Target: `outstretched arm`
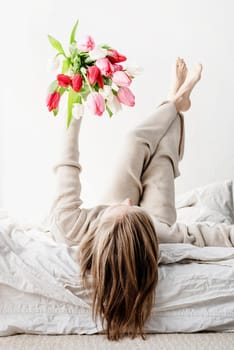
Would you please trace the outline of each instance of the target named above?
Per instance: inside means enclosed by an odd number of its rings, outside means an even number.
[[[53,171],[56,176],[56,193],[50,211],[53,212],[57,210],[68,208],[79,208],[82,203],[83,203],[80,197],[81,190],[80,175],[82,168],[79,162],[79,134],[82,118],[78,119],[72,119],[69,129],[64,128],[62,135],[61,146],[61,150],[60,154],[61,160],[55,163],[53,167]]]
[[[68,129],[64,128],[62,135],[60,150],[60,160],[55,163],[52,168],[55,175],[56,183],[55,196],[49,211],[49,220],[52,234],[55,241],[64,242],[70,245],[76,244],[79,238],[78,235],[80,228],[85,221],[87,209],[81,209],[80,207],[83,202],[80,197],[81,190],[80,175],[82,168],[79,162],[79,135],[82,118],[78,120],[73,118]]]
[[[100,205],[90,208],[80,208],[83,202],[80,197],[81,190],[80,175],[82,168],[79,162],[79,135],[82,118],[78,120],[76,119],[72,119],[69,129],[64,129],[61,142],[60,160],[54,164],[53,168],[56,178],[56,187],[55,196],[49,214],[50,230],[55,241],[65,243],[70,246],[77,245],[88,230],[91,222],[96,220],[101,211],[105,209],[108,205]]]

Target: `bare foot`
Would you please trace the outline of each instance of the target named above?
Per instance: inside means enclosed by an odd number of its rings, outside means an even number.
[[[173,68],[173,76],[171,89],[169,95],[168,94],[168,99],[171,100],[175,95],[181,86],[184,82],[186,78],[187,74],[187,67],[185,61],[179,57],[178,57],[176,61],[175,67],[174,65]]]
[[[179,89],[172,99],[172,100],[175,104],[178,111],[182,111],[183,112],[187,111],[190,107],[191,106],[190,95],[193,89],[197,83],[201,78],[202,66],[202,64],[198,64],[187,76],[184,82]]]

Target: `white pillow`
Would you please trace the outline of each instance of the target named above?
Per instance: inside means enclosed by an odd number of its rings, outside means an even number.
[[[208,222],[211,224],[221,223],[232,224],[234,223],[233,194],[233,180],[226,180],[222,182],[216,182],[200,187],[198,187],[181,195],[179,195],[176,199],[177,217],[177,221],[182,222],[188,224],[194,222]]]

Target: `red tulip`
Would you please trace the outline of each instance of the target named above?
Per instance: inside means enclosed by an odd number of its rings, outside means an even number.
[[[87,78],[90,84],[93,85],[97,82],[97,79],[100,73],[100,72],[99,68],[95,66],[92,66],[88,68],[87,73]]]
[[[60,98],[60,94],[57,92],[53,92],[55,93],[50,93],[47,97],[46,103],[47,101],[48,110],[51,111],[55,109],[57,109],[59,102]]]
[[[65,88],[69,86],[71,83],[71,78],[69,76],[62,74],[58,74],[57,77],[58,85],[62,87],[66,87]]]
[[[107,54],[108,59],[112,62],[110,63],[117,63],[121,62],[126,61],[127,58],[123,55],[119,54],[116,50],[108,50],[108,56]]]
[[[104,86],[104,84],[101,72],[100,73],[98,77],[97,82],[100,88],[103,88]]]
[[[82,78],[80,74],[75,74],[73,78],[72,77],[72,81],[71,83],[72,87],[75,92],[79,92],[82,86]]]
[[[99,68],[95,66],[92,66],[88,68],[87,73],[87,78],[89,82],[92,86],[97,82],[100,88],[103,88],[104,84],[102,77],[101,72]]]

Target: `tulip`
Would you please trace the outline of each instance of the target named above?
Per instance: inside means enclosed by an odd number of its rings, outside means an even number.
[[[119,112],[122,108],[121,104],[116,96],[113,95],[113,96],[112,100],[111,100],[107,102],[108,106],[112,112],[113,113],[115,114]]]
[[[92,86],[97,82],[100,88],[103,88],[104,84],[102,77],[101,72],[99,68],[95,66],[90,66],[87,70],[87,78],[89,82]]]
[[[128,75],[128,74],[123,71],[117,71],[113,73],[112,81],[117,85],[119,86],[126,87],[130,85],[132,81],[132,80]]]
[[[114,71],[113,67],[111,63],[108,59],[109,58],[101,58],[96,61],[96,66],[100,69],[101,73],[105,76],[107,76],[111,75]]]
[[[56,92],[52,92],[54,93],[50,93],[47,97],[46,103],[47,103],[48,110],[51,111],[57,109],[60,99],[60,93]]]
[[[58,85],[62,87],[66,87],[65,88],[69,86],[71,83],[71,78],[67,75],[62,74],[58,74],[57,77]]]
[[[97,82],[97,79],[100,73],[100,69],[98,67],[94,66],[90,66],[87,70],[87,78],[90,84],[93,85]]]
[[[127,67],[127,72],[131,75],[133,76],[138,75],[143,72],[143,67],[140,66],[136,64],[132,64],[128,66]]]
[[[97,92],[93,92],[89,94],[86,101],[87,106],[91,112],[95,115],[101,116],[105,110],[105,102],[103,96],[99,93]]]
[[[134,106],[135,104],[135,97],[131,91],[128,87],[122,87],[118,90],[117,95],[117,97],[120,102],[128,106]]]
[[[120,54],[115,50],[108,50],[108,56],[107,54],[108,59],[112,62],[110,63],[117,63],[121,62],[126,61],[127,58],[124,56]]]
[[[93,60],[95,60],[106,57],[107,53],[107,49],[102,48],[98,46],[93,49],[94,50],[89,51],[89,57]]]
[[[93,39],[90,35],[87,35],[78,40],[77,44],[77,48],[81,51],[86,52],[88,52],[94,49],[95,45],[95,43]]]
[[[97,82],[100,88],[103,88],[104,84],[103,78],[101,72],[100,73],[98,77]]]
[[[111,86],[107,85],[104,85],[102,89],[103,90],[100,90],[101,95],[108,101],[112,101],[113,97],[114,96],[112,91]]]
[[[78,119],[79,119],[83,116],[84,112],[84,106],[80,103],[74,103],[73,106],[72,110],[72,114],[73,118]]]
[[[116,64],[114,62],[113,66],[114,72],[123,70],[123,66],[122,65]]]
[[[71,83],[72,87],[75,92],[79,92],[82,86],[82,78],[80,74],[75,74],[73,78],[72,77],[72,81]]]
[[[58,56],[56,56],[54,57],[49,59],[47,63],[47,71],[56,71],[59,67],[61,62]]]

